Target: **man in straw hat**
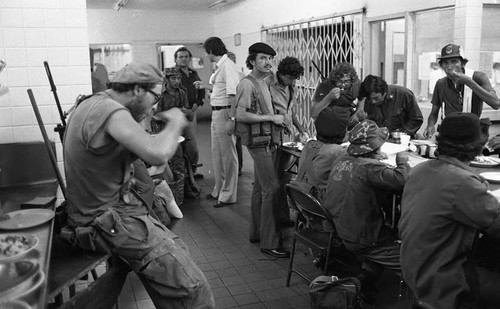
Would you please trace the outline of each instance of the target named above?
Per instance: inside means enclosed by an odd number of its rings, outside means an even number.
[[[348,154],[338,158],[332,166],[325,195],[322,203],[332,217],[338,234],[346,248],[352,252],[362,261],[363,271],[359,278],[366,293],[371,291],[372,286],[383,270],[382,266],[396,271],[400,270],[399,247],[396,234],[385,224],[384,209],[391,209],[394,194],[402,191],[410,171],[408,163],[408,156],[404,153],[398,153],[396,157],[396,168],[390,167],[379,160],[384,156],[379,150],[388,137],[388,133],[380,128],[371,120],[363,120],[354,127],[348,134],[349,145],[347,150]]]
[[[405,186],[402,198],[399,231],[402,240],[401,251],[401,260],[403,277],[417,299],[430,305],[434,308],[500,308],[500,273],[491,271],[483,266],[490,264],[484,259],[491,258],[498,271],[500,264],[499,248],[500,244],[500,203],[488,190],[488,183],[468,166],[471,160],[480,155],[487,138],[482,134],[480,120],[474,113],[452,113],[444,119],[440,127],[437,139],[439,155],[437,159],[421,163],[414,168]],[[480,232],[485,235],[479,239]]]
[[[447,75],[437,81],[434,90],[432,100],[432,109],[428,119],[427,127],[424,132],[424,137],[429,138],[435,133],[435,125],[438,119],[440,109],[444,109],[441,115],[443,118],[454,112],[464,112],[473,113],[480,117],[482,112],[484,102],[495,110],[500,108],[500,102],[486,74],[479,71],[475,71],[465,68],[468,59],[464,58],[463,52],[460,46],[455,44],[448,44],[442,48],[440,57],[438,57],[439,65]]]
[[[155,135],[148,134],[139,124],[146,116],[159,98],[158,86],[163,80],[160,70],[149,64],[130,63],[116,73],[110,84],[110,88],[80,103],[69,119],[64,142],[64,162],[67,184],[68,212],[68,225],[73,234],[68,238],[77,246],[89,250],[114,253],[127,263],[140,277],[156,308],[214,308],[214,300],[206,278],[190,257],[187,248],[180,238],[151,216],[147,205],[138,193],[132,189],[135,182],[132,162],[138,157],[152,165],[166,164],[177,148],[179,136],[187,123],[183,113],[176,108],[156,114],[156,118],[166,122],[165,129]]]

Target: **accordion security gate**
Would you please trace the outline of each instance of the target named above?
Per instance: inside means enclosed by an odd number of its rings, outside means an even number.
[[[313,120],[310,116],[310,109],[314,92],[317,86],[322,80],[322,75],[327,78],[331,70],[336,63],[344,61],[351,62],[360,76],[361,74],[363,43],[363,10],[349,14],[337,15],[263,28],[262,33],[263,40],[273,47],[277,53],[276,57],[278,61],[287,56],[297,57],[305,69],[304,75],[296,84],[298,106],[296,108],[298,118],[310,134],[315,132]],[[314,67],[313,62],[317,65],[321,73]]]

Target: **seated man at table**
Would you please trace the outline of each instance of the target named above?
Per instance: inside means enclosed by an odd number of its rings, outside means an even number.
[[[367,114],[367,118],[372,120],[380,127],[386,127],[390,132],[399,131],[414,137],[417,132],[420,128],[423,122],[423,117],[414,95],[411,90],[397,85],[389,85],[380,77],[372,75],[368,75],[361,84],[360,92],[360,96],[366,98],[364,109]]]
[[[478,267],[478,260],[492,254],[492,245],[483,248],[486,239],[496,239],[497,247],[500,242],[500,203],[488,190],[488,183],[468,166],[470,161],[480,154],[486,140],[482,134],[478,117],[470,113],[455,113],[447,116],[442,122],[437,139],[439,158],[416,165],[404,188],[399,229],[402,241],[401,250],[401,260],[403,277],[417,299],[430,305],[434,308],[500,308],[500,273],[494,273],[483,267]],[[480,232],[488,237],[479,238]],[[497,268],[499,264],[497,255]]]
[[[363,263],[363,273],[359,279],[367,291],[383,270],[382,266],[395,270],[400,270],[399,251],[399,245],[396,234],[385,225],[385,218],[383,209],[392,209],[393,195],[402,191],[409,173],[408,156],[403,153],[398,153],[396,157],[397,167],[391,168],[379,160],[384,156],[379,150],[388,137],[372,120],[364,120],[356,125],[348,134],[350,144],[347,150],[348,154],[340,157],[333,163],[328,181],[327,189],[322,203],[331,215],[338,234],[346,248],[354,253]]]
[[[315,122],[315,126],[317,134],[316,136],[317,140],[311,140],[307,142],[302,151],[296,181],[308,184],[313,188],[313,194],[319,200],[321,200],[326,190],[328,179],[333,162],[339,157],[346,154],[346,147],[340,146],[346,134],[350,116],[349,111],[338,106],[326,107],[321,111]]]
[[[190,257],[187,248],[180,238],[151,216],[148,207],[133,188],[134,180],[133,160],[138,157],[152,165],[164,165],[176,151],[179,136],[187,123],[183,113],[176,108],[156,114],[156,118],[166,122],[166,128],[155,135],[149,135],[139,124],[151,110],[158,98],[155,87],[162,82],[161,71],[149,64],[130,63],[118,71],[111,81],[110,88],[83,101],[70,116],[64,142],[64,164],[66,173],[68,206],[68,226],[75,232],[70,240],[75,245],[88,250],[114,253],[127,263],[138,275],[157,308],[214,308],[214,300],[206,278]]]

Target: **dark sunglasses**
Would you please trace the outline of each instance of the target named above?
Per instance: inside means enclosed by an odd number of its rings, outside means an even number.
[[[148,92],[153,95],[154,99],[154,101],[153,105],[157,103],[158,103],[159,99],[160,101],[161,96],[162,95],[158,94],[150,89],[144,89]]]

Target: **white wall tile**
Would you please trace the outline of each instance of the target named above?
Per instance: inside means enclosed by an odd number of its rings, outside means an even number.
[[[3,40],[4,42],[3,35],[3,31],[0,31],[0,46],[3,47],[4,47],[4,45]]]
[[[0,86],[0,107],[9,107],[11,106],[10,91],[9,87],[5,86]]]
[[[11,68],[7,67],[4,71],[8,71],[9,77],[9,86],[24,86],[28,85],[29,80],[28,76],[28,72],[27,68]]]
[[[80,10],[65,10],[64,19],[65,17],[65,23],[66,27],[73,28],[79,28],[81,27],[86,28],[87,26],[87,14],[86,10]]]
[[[86,28],[68,28],[67,30],[66,28],[67,34],[67,46],[84,46],[88,49],[88,37],[88,32]]]
[[[63,0],[64,6],[65,8],[72,9],[86,9],[86,0]]]
[[[74,85],[81,84],[90,84],[91,82],[91,76],[90,67],[88,64],[87,66],[79,67],[67,67],[67,68],[70,73],[70,84]]]
[[[26,49],[24,48],[6,48],[5,51],[5,59],[4,59],[10,67],[25,67],[27,64],[27,58]]]
[[[68,57],[69,61],[68,64],[71,65],[88,65],[90,71],[90,59],[88,46],[86,47],[68,48]]]
[[[43,7],[46,8],[63,8],[63,0],[43,0]]]
[[[0,127],[0,143],[10,143],[14,142],[13,133],[12,127]]]
[[[56,149],[56,158],[59,160],[57,161],[62,161],[63,155],[63,147],[61,142],[59,141],[55,143]]]
[[[68,65],[68,49],[65,47],[55,47],[53,48],[49,47],[48,50],[48,59],[49,65],[61,66]]]
[[[46,32],[46,36],[47,46],[56,47],[60,47],[67,46],[66,30],[63,28],[46,28],[45,31]]]
[[[70,67],[52,66],[51,67],[51,71],[54,82],[55,83],[57,87],[64,85],[68,85],[71,83],[70,78],[70,73],[71,69]]]
[[[65,27],[64,9],[46,9],[45,11],[44,9],[45,23],[45,27],[50,28],[52,27],[57,28]]]
[[[59,118],[54,118],[54,115],[53,110],[56,109],[57,111],[57,108],[54,103],[54,106],[38,106],[43,121],[45,125],[52,125],[52,129],[50,130],[53,130],[53,125],[59,121]]]
[[[51,91],[48,80],[47,79],[46,86],[42,86],[32,87],[33,94],[36,100],[37,104],[37,106],[52,106],[56,109],[57,109],[52,91]],[[58,86],[56,84],[56,91],[58,95],[59,99],[60,97],[60,90]]]
[[[27,65],[31,67],[36,66],[43,66],[43,62],[48,60],[48,55],[47,48],[31,48],[26,50],[27,60]]]
[[[0,8],[22,8],[22,0],[2,0],[4,1],[0,1]]]
[[[87,95],[92,94],[92,89],[91,84],[86,84],[88,85],[77,85],[71,86],[71,99],[72,97],[74,102],[78,96],[79,95],[84,94],[82,95]]]
[[[73,95],[71,90],[72,86],[67,85],[63,85],[59,86],[58,84],[57,89],[58,95],[62,106],[63,105],[68,105],[69,107],[63,110],[68,110],[74,103],[76,98],[77,97]]]
[[[34,112],[31,106],[28,106],[24,107],[14,107],[11,109],[13,126],[25,126],[34,124],[36,121],[35,117]]]
[[[22,0],[22,4],[24,8],[42,8],[43,6],[43,1],[35,0]]]
[[[28,70],[29,79],[30,83],[30,86],[42,86],[47,85],[48,81],[48,78],[45,71],[44,67],[29,67]]]
[[[4,47],[24,47],[25,45],[25,36],[24,29],[20,28],[4,28],[2,29],[3,35]]]
[[[7,107],[2,107],[4,108],[0,108],[0,127],[5,127],[14,125],[13,124],[13,122],[11,108]]]
[[[29,47],[46,47],[47,45],[46,34],[44,29],[42,28],[25,28],[25,34],[26,46]]]
[[[12,128],[13,132],[13,137],[15,142],[25,142],[38,141],[42,140],[42,137],[40,132],[38,126],[16,126]]]
[[[0,12],[1,17],[2,21],[2,27],[6,28],[9,27],[15,28],[19,28],[23,27],[23,11],[22,9],[8,8],[6,9],[2,9]]]
[[[44,16],[43,12],[39,9],[24,9],[23,12],[23,17],[24,27],[38,27],[40,28],[44,27]]]
[[[10,87],[9,90],[10,99],[11,103],[11,106],[31,106],[29,98],[27,92],[28,87]]]

